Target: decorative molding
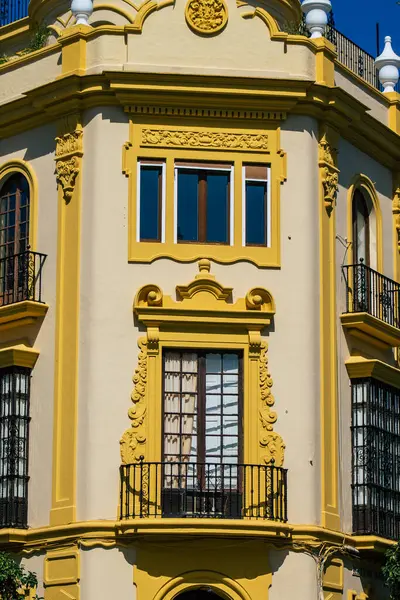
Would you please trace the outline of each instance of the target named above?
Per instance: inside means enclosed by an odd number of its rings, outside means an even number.
[[[199,274],[196,275],[194,280],[189,285],[183,286],[178,286],[175,288],[180,299],[190,299],[200,292],[207,292],[213,294],[217,300],[226,301],[231,300],[232,296],[232,288],[226,288],[217,282],[214,276],[210,274],[211,262],[207,259],[202,259],[198,262],[199,270]]]
[[[140,338],[138,344],[140,351],[138,359],[138,366],[133,377],[134,389],[132,393],[131,398],[133,405],[128,411],[128,415],[132,422],[131,427],[125,431],[120,441],[120,448],[122,464],[130,464],[139,461],[144,454],[144,445],[146,441],[145,419],[147,410],[146,401],[147,373],[147,338]]]
[[[324,204],[328,215],[331,213],[335,205],[339,186],[339,170],[337,167],[337,149],[327,140],[327,133],[324,133],[319,143],[319,166],[321,170],[323,190],[324,190]]]
[[[354,356],[345,361],[345,365],[350,379],[358,379],[371,378],[376,379],[386,384],[400,389],[400,369],[376,359],[367,359],[360,356]]]
[[[186,117],[194,118],[195,117],[207,119],[209,118],[222,119],[236,119],[273,121],[284,121],[287,117],[286,111],[244,110],[238,110],[218,109],[198,107],[139,105],[124,105],[124,111],[132,115],[155,116]]]
[[[81,163],[81,158],[83,155],[83,132],[82,128],[79,124],[74,131],[65,133],[65,134],[55,138],[56,144],[55,160],[56,162],[56,178],[63,191],[63,195],[66,202],[71,200],[75,187],[76,179],[80,171]]]
[[[221,132],[209,130],[200,131],[177,129],[143,128],[141,134],[141,146],[155,147],[157,146],[179,148],[197,148],[248,151],[268,151],[269,147],[269,136],[266,134],[259,134],[227,132]]]
[[[207,35],[212,35],[221,31],[226,25],[228,18],[228,11],[224,0],[188,0],[185,10],[185,17],[188,25],[194,32]]]
[[[285,444],[281,436],[273,431],[273,426],[277,419],[277,415],[275,411],[271,410],[275,403],[275,400],[271,390],[273,383],[268,366],[268,347],[266,343],[262,343],[260,348],[259,367],[259,374],[260,396],[261,405],[259,415],[260,415],[261,431],[259,443],[261,448],[266,451],[263,457],[265,464],[273,464],[280,467],[283,465],[284,461]]]

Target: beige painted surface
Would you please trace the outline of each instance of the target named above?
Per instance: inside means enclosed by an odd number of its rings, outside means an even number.
[[[227,0],[229,16],[228,24],[220,34],[213,36],[200,36],[193,33],[185,22],[185,0],[177,0],[174,6],[170,6],[152,14],[145,22],[142,34],[128,36],[128,48],[127,69],[158,71],[166,69],[170,72],[222,74],[231,75],[249,75],[282,78],[314,79],[314,55],[305,47],[297,45],[286,45],[281,42],[271,42],[269,28],[258,18],[244,20],[241,16],[249,7],[236,8],[236,0]]]
[[[340,65],[336,65],[335,72],[335,84],[343,89],[356,99],[365,105],[368,109],[370,114],[376,119],[384,124],[388,124],[388,110],[386,102],[377,92],[375,93],[370,90],[368,86],[361,83],[362,79],[357,79],[348,74],[345,70],[340,68]]]
[[[80,583],[81,597],[86,600],[97,600],[101,598],[110,598],[132,600],[136,600],[136,589],[133,583],[133,568],[136,553],[134,548],[115,548],[109,549],[95,548],[87,549],[83,548],[80,553],[81,561],[80,565],[81,571],[81,579]]]
[[[16,99],[28,91],[54,80],[61,72],[60,52],[55,53],[30,62],[19,68],[17,66],[0,74],[1,81],[0,90],[0,104]]]
[[[296,600],[309,600],[317,598],[316,577],[316,568],[314,560],[310,557],[303,554],[298,554],[291,552],[279,551],[271,549],[269,553],[269,560],[273,575],[268,600],[288,600],[292,598],[296,598]]]
[[[41,352],[33,372],[31,398],[31,412],[29,460],[29,525],[33,527],[48,525],[51,495],[52,449],[54,376],[54,346],[55,324],[57,236],[57,198],[53,155],[54,147],[55,127],[49,125],[0,142],[0,164],[12,158],[24,159],[31,165],[37,176],[39,197],[37,251],[47,255],[42,276],[42,296],[44,301],[49,304],[50,308],[39,330],[31,329],[29,333],[31,344]]]
[[[22,565],[28,570],[36,573],[37,579],[38,580],[37,595],[40,599],[44,597],[44,589],[43,585],[44,575],[44,566],[45,554],[34,554],[28,557],[24,557],[22,561]]]
[[[174,295],[175,285],[188,283],[198,271],[195,264],[182,265],[168,260],[157,261],[150,265],[127,264],[127,181],[121,172],[121,147],[128,137],[128,126],[123,112],[105,107],[102,114],[94,110],[87,114],[85,133],[85,162],[83,180],[83,205],[79,401],[78,520],[115,517],[117,509],[118,495],[119,438],[129,423],[127,412],[131,404],[132,376],[137,365],[137,339],[140,334],[133,321],[132,304],[135,293],[143,284],[156,283],[167,294]],[[223,284],[234,288],[235,297],[243,297],[251,287],[266,286],[276,299],[277,313],[273,329],[269,337],[269,358],[278,415],[277,429],[288,443],[286,465],[289,469],[289,517],[292,522],[317,523],[319,516],[319,357],[318,234],[317,205],[313,200],[317,191],[317,151],[315,138],[302,130],[315,128],[315,123],[309,118],[294,117],[284,124],[282,147],[288,151],[288,182],[282,187],[282,270],[259,271],[255,266],[244,263],[227,266],[212,264],[212,271]]]
[[[336,209],[337,233],[341,239],[336,239],[337,277],[337,289],[338,315],[342,314],[346,309],[345,284],[341,268],[341,264],[350,264],[344,241],[348,234],[347,211],[348,189],[354,176],[360,173],[366,175],[374,182],[378,195],[382,214],[383,246],[383,275],[393,278],[393,253],[392,208],[391,192],[392,186],[392,175],[388,170],[344,140],[340,140],[338,157],[340,171],[340,185]],[[340,455],[339,459],[342,483],[340,497],[344,530],[350,532],[352,527],[351,468],[351,389],[345,363],[350,354],[349,346],[338,318],[338,382],[340,417],[341,426],[340,431]],[[386,352],[375,348],[371,357],[393,364],[393,352],[390,350]],[[369,351],[364,345],[359,344],[360,349]]]

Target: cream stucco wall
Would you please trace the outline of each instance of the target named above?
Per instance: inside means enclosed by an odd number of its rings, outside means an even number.
[[[29,342],[41,352],[33,372],[31,396],[31,413],[29,459],[29,526],[40,526],[48,524],[51,499],[54,377],[55,319],[56,295],[57,225],[57,193],[54,169],[55,126],[48,125],[5,140],[0,141],[0,165],[11,159],[18,158],[27,161],[35,172],[38,183],[38,206],[37,251],[47,255],[42,274],[42,298],[49,306],[48,312],[40,328],[31,328],[28,334]],[[3,336],[0,330],[0,343]]]
[[[309,600],[317,597],[316,564],[312,557],[303,554],[274,550],[270,550],[269,555],[269,561],[273,576],[272,579],[272,584],[269,591],[269,600],[281,600],[293,598],[297,600]]]
[[[394,255],[393,257],[392,204],[391,194],[392,186],[392,175],[390,171],[362,152],[352,146],[346,140],[341,140],[339,146],[340,187],[337,202],[336,212],[337,234],[341,237],[336,239],[337,295],[337,310],[338,316],[345,311],[346,306],[345,283],[341,268],[342,264],[349,264],[349,254],[346,250],[346,240],[348,236],[348,190],[355,175],[362,173],[369,177],[374,184],[378,195],[382,215],[383,275],[393,278]],[[345,364],[350,355],[350,348],[339,319],[337,323],[338,341],[338,400],[340,412],[339,416],[341,424],[340,432],[340,473],[342,482],[340,500],[342,508],[343,527],[345,531],[352,531],[351,467],[351,393],[350,384]],[[377,348],[372,349],[359,343],[361,349],[372,357],[394,365],[393,354],[392,350],[384,351]]]
[[[174,295],[175,285],[189,282],[198,270],[196,265],[160,260],[150,265],[127,264],[127,180],[121,173],[121,150],[128,136],[127,118],[120,110],[105,108],[87,112],[85,122],[85,163],[83,173],[82,261],[79,385],[78,519],[111,518],[116,515],[118,498],[119,437],[128,425],[127,411],[131,404],[132,376],[137,363],[137,339],[142,334],[133,322],[132,305],[134,294],[143,284],[156,283],[167,294]],[[264,286],[271,291],[277,303],[277,315],[268,338],[270,368],[273,379],[278,422],[275,428],[287,441],[287,466],[289,470],[289,512],[291,521],[317,523],[319,513],[319,339],[318,226],[318,207],[314,200],[318,188],[317,171],[317,146],[314,133],[317,124],[310,118],[292,117],[283,125],[282,146],[288,153],[288,181],[282,188],[282,270],[260,270],[253,265],[242,263],[227,266],[212,264],[212,271],[223,284],[234,287],[234,298],[243,297],[251,287]],[[296,501],[301,494],[303,503]]]
[[[100,598],[118,598],[123,599],[136,600],[136,589],[133,583],[133,571],[136,553],[135,548],[118,547],[109,549],[95,548],[87,549],[83,548],[80,553],[80,582],[81,598],[88,600],[96,600]]]
[[[0,89],[0,105],[17,99],[27,92],[52,81],[61,73],[61,54],[59,50],[49,55],[31,59],[22,68],[18,68],[18,62],[15,68],[10,68],[7,63],[7,70],[0,71],[1,82]]]

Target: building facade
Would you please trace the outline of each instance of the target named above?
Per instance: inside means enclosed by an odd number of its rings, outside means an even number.
[[[141,600],[249,600],[320,599],[373,600],[387,598],[379,570],[385,552],[400,536],[400,297],[400,95],[380,92],[372,59],[331,27],[330,36],[311,39],[300,32],[301,10],[299,0],[120,0],[96,1],[89,25],[77,25],[66,0],[31,0],[28,16],[0,28],[0,250],[0,546],[21,558],[37,574],[45,600],[117,597]],[[42,22],[51,30],[42,47],[33,50],[31,39]]]

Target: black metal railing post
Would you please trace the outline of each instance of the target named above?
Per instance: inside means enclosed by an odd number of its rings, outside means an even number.
[[[362,260],[357,264],[343,266],[343,274],[346,286],[346,313],[356,313],[365,312],[397,328],[400,328],[400,284],[367,266]]]
[[[155,462],[149,463],[141,459],[138,463],[120,466],[120,518],[172,517],[189,518],[205,517],[209,518],[254,519],[268,519],[281,522],[287,522],[287,470],[273,465],[259,465],[175,462]]]
[[[46,255],[28,250],[21,253],[5,257],[0,259],[0,306],[7,305],[27,300],[42,303],[42,276],[43,266],[46,259]]]

